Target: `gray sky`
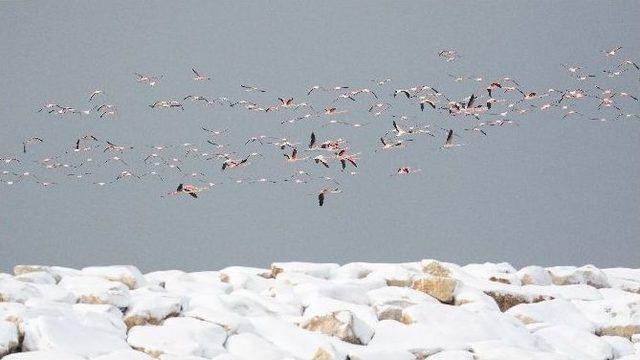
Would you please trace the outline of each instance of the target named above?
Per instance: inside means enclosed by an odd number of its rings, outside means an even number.
[[[616,66],[599,51],[623,44],[619,58],[640,59],[640,6],[637,2],[549,1],[531,3],[504,1],[474,5],[437,2],[326,1],[314,2],[190,2],[186,5],[166,2],[70,2],[18,1],[0,3],[1,62],[0,154],[21,156],[22,139],[38,135],[46,140],[24,159],[29,161],[69,149],[77,137],[85,133],[143,149],[144,145],[202,142],[206,137],[199,127],[230,128],[233,149],[242,154],[258,150],[269,154],[231,176],[238,177],[287,176],[299,168],[338,178],[344,193],[328,196],[325,207],[319,209],[314,195],[323,185],[223,184],[195,200],[185,197],[162,199],[160,195],[174,189],[179,179],[118,182],[103,189],[90,184],[122,170],[114,164],[112,173],[100,168],[90,180],[78,181],[55,177],[59,185],[46,188],[25,181],[10,187],[0,183],[0,271],[25,262],[79,267],[102,264],[135,264],[144,271],[159,269],[214,269],[234,264],[264,266],[274,261],[350,262],[355,261],[395,262],[434,258],[458,263],[507,261],[515,265],[586,264],[639,267],[640,248],[640,121],[631,120],[603,123],[575,118],[561,119],[562,113],[535,113],[515,118],[519,125],[493,129],[484,137],[462,132],[457,140],[466,146],[439,152],[444,133],[434,139],[423,137],[397,152],[373,153],[380,135],[391,128],[391,114],[411,116],[409,122],[460,129],[473,121],[396,104],[387,114],[374,119],[362,110],[368,100],[359,100],[342,119],[368,124],[358,129],[309,123],[281,126],[280,121],[292,117],[282,112],[257,114],[235,109],[187,104],[184,112],[150,110],[147,105],[158,99],[179,98],[191,93],[211,96],[246,97],[267,105],[283,95],[310,102],[319,110],[333,100],[327,93],[307,97],[305,90],[313,84],[373,87],[369,79],[393,78],[393,82],[378,91],[389,101],[392,89],[425,83],[459,100],[487,86],[470,81],[455,83],[447,74],[480,75],[487,79],[511,76],[529,90],[581,87],[590,90],[597,84],[639,94],[638,72],[613,80],[601,77],[602,69]],[[266,134],[305,142],[313,129],[320,138],[345,137],[354,151],[362,151],[357,177],[311,165],[286,167],[275,149],[242,144],[249,135]],[[46,101],[86,107],[89,93],[102,88],[119,110],[118,117],[100,121],[94,116],[50,116],[35,112]],[[576,83],[561,66],[580,63],[600,76],[591,83]],[[165,75],[158,87],[149,88],[135,82],[134,72]],[[216,182],[229,182],[215,161],[199,168]],[[437,57],[439,49],[456,48],[461,57],[450,64]],[[403,163],[423,171],[403,178],[389,176]],[[267,87],[267,94],[244,93],[238,85],[246,83]],[[213,77],[211,82],[192,82],[191,66]],[[624,100],[626,112],[640,112],[637,102]],[[585,111],[596,116],[592,101]],[[15,166],[2,163],[0,171]]]

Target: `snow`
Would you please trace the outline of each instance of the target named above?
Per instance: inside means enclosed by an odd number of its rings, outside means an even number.
[[[223,345],[227,337],[225,330],[220,326],[207,322],[187,317],[169,318],[160,325],[136,326],[130,329],[127,340],[129,344],[133,348],[154,356],[165,354],[193,356],[201,356],[206,358],[210,358],[221,353],[225,352]]]
[[[345,360],[421,359],[444,360],[493,359],[640,359],[640,270],[621,268],[599,269],[592,265],[542,267],[533,265],[517,269],[508,263],[454,264],[428,259],[422,261],[393,264],[356,262],[343,265],[328,263],[278,262],[268,268],[232,266],[216,271],[185,272],[178,270],[156,271],[143,275],[135,266],[92,266],[80,270],[55,266],[17,265],[13,274],[0,274],[0,356],[4,359],[162,360],[325,359]]]
[[[123,265],[116,265],[114,266],[86,267],[81,270],[85,274],[102,277],[108,280],[115,281],[122,283],[130,289],[134,289],[145,285],[146,281],[141,272],[136,267]]]
[[[89,303],[93,303],[110,304],[121,308],[128,307],[130,299],[129,290],[127,286],[119,282],[110,281],[101,277],[93,276],[67,276],[62,278],[58,285],[62,288],[68,290],[78,297],[80,302]]]
[[[4,320],[0,320],[0,357],[5,355],[12,351],[19,346],[18,330],[16,324]]]
[[[592,359],[605,360],[613,358],[613,349],[609,343],[595,335],[589,332],[563,325],[559,325],[544,328],[534,333],[552,347],[555,352],[579,359]]]
[[[110,332],[104,331],[94,327],[86,326],[70,317],[58,316],[40,316],[35,318],[26,320],[23,325],[24,329],[24,338],[22,346],[23,350],[27,351],[40,350],[49,350],[62,351],[88,357],[102,355],[117,350],[130,348],[120,335]]]

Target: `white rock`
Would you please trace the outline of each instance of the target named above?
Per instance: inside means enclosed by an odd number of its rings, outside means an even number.
[[[154,360],[151,356],[143,352],[130,349],[125,350],[120,350],[113,352],[90,359],[92,360]]]
[[[253,360],[259,355],[260,360],[274,360],[293,359],[291,355],[287,354],[268,341],[252,333],[240,333],[242,334],[233,335],[228,338],[226,344],[227,351],[232,355],[240,359]]]
[[[403,350],[395,350],[379,349],[367,347],[363,347],[362,349],[353,350],[349,352],[349,360],[387,360],[391,359],[396,360],[415,360],[416,356],[409,351]]]
[[[148,273],[143,275],[148,285],[154,285],[164,287],[167,280],[174,277],[185,274],[185,271],[175,270],[168,270],[164,271],[157,271]]]
[[[582,284],[586,284],[598,288],[610,287],[606,274],[601,270],[592,265],[586,265],[581,267],[565,266],[559,266],[547,268],[551,276],[553,283],[557,285]]]
[[[341,310],[308,318],[300,324],[300,327],[310,331],[320,332],[326,335],[336,337],[343,341],[359,345],[368,343],[373,335],[373,329],[349,310]]]
[[[235,312],[221,299],[221,295],[205,295],[192,296],[183,307],[182,315],[210,322],[221,326],[230,332],[236,332],[241,330],[245,330],[251,327],[250,322],[248,319]]]
[[[186,297],[192,296],[198,294],[224,294],[232,291],[232,286],[221,281],[220,273],[216,271],[207,271],[203,272],[199,272],[187,273],[170,277],[165,282],[164,287],[168,292]]]
[[[271,265],[272,276],[277,277],[279,273],[288,272],[293,272],[305,274],[313,277],[325,279],[329,279],[333,271],[337,270],[340,266],[338,264],[330,263],[317,263],[295,262],[278,262]]]
[[[245,289],[257,293],[267,290],[273,285],[275,279],[265,278],[266,274],[271,274],[269,270],[257,268],[241,267],[233,266],[235,267],[230,267],[220,270],[220,277],[221,281],[230,284],[234,290]]]
[[[539,285],[544,286],[552,284],[552,278],[547,270],[539,266],[528,266],[521,269],[517,272],[517,276],[518,276],[522,285]]]
[[[610,278],[612,277],[615,278],[633,281],[639,283],[640,283],[640,269],[620,268],[610,268],[601,270]]]
[[[474,360],[474,354],[467,351],[459,350],[455,350],[453,351],[445,351],[437,353],[426,358],[428,360]]]
[[[30,351],[28,352],[24,352],[11,354],[1,359],[5,360],[67,360],[86,360],[86,358],[82,356],[77,355],[73,353],[61,351]]]
[[[493,342],[481,342],[479,343],[474,343],[471,349],[474,355],[474,359],[483,360],[505,360],[510,359],[543,360],[587,360],[582,358],[578,358],[562,354],[553,353],[546,351],[529,350]]]
[[[121,283],[107,280],[101,277],[93,276],[64,276],[58,284],[61,287],[70,291],[77,297],[79,302],[98,304],[110,304],[121,308],[128,307],[130,300],[129,290],[127,286]]]
[[[19,342],[18,331],[17,327],[15,323],[6,321],[4,320],[0,320],[0,358],[5,355],[11,352],[19,346]]]
[[[554,351],[574,358],[583,359],[592,359],[605,360],[613,358],[613,349],[608,343],[597,336],[586,331],[562,325],[558,325],[544,328],[535,332],[535,335],[541,338],[554,349]]]
[[[100,330],[93,327],[85,326],[80,323],[72,317],[66,317],[38,316],[40,317],[26,320],[24,324],[24,338],[22,346],[23,350],[27,351],[44,350],[51,350],[67,352],[87,357],[93,357],[123,349],[128,349],[127,343],[121,337],[110,332]]]
[[[594,333],[595,329],[594,324],[586,318],[582,312],[572,303],[563,299],[555,299],[537,303],[527,304],[520,304],[513,307],[506,311],[505,314],[515,317],[524,324],[539,323],[547,323],[555,325],[564,325]]]
[[[313,359],[316,354],[320,353],[327,354],[328,359],[344,359],[347,351],[336,349],[332,338],[320,333],[307,331],[285,321],[268,317],[258,317],[250,319],[255,333],[284,351],[296,358],[305,359]]]
[[[167,293],[163,288],[157,287],[147,287],[134,290],[130,292],[131,298],[130,304],[127,309],[124,316],[124,321],[129,328],[136,325],[154,324],[158,324],[167,317],[179,315],[184,301],[183,297]]]
[[[40,291],[32,284],[16,280],[7,276],[6,278],[0,280],[0,302],[23,302],[30,298],[41,297],[42,295]]]
[[[617,336],[601,336],[600,338],[608,343],[612,347],[615,359],[620,358],[626,356],[633,355],[635,352],[633,344],[629,339],[623,337]]]
[[[515,268],[507,263],[500,263],[496,264],[487,262],[482,264],[469,264],[461,267],[461,269],[474,276],[481,279],[485,279],[491,281],[498,282],[520,286],[521,282]]]
[[[86,267],[81,270],[84,274],[101,277],[111,281],[114,281],[122,283],[130,289],[134,289],[145,285],[146,281],[141,272],[136,267],[129,265],[116,265],[112,266],[102,266]]]
[[[304,311],[303,320],[308,320],[314,317],[325,315],[344,310],[348,310],[367,325],[372,328],[375,326],[378,321],[375,312],[368,306],[350,303],[329,298],[318,297],[313,299],[309,305]]]
[[[424,303],[403,309],[403,322],[408,323],[416,323],[424,326],[429,329],[429,333],[447,340],[451,343],[456,343],[465,345],[480,341],[499,340],[503,343],[528,349],[536,348],[536,340],[517,320],[499,312],[474,312],[455,306],[430,303]]]
[[[201,356],[206,358],[210,358],[225,352],[223,345],[226,339],[227,335],[223,328],[215,324],[187,317],[185,318],[178,317],[165,320],[163,324],[159,326],[150,325],[146,326],[136,326],[130,329],[127,340],[130,346],[135,349],[142,351],[154,357],[157,357],[162,354],[169,354],[183,356]]]
[[[32,283],[41,284],[56,284],[57,280],[51,273],[44,271],[34,271],[32,272],[28,272],[15,276],[15,279],[21,281]]]

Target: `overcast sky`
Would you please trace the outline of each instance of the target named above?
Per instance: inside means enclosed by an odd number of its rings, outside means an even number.
[[[372,87],[371,79],[394,79],[379,91],[387,102],[393,89],[427,83],[460,99],[474,91],[480,95],[485,84],[453,81],[447,74],[479,76],[489,79],[511,76],[528,90],[580,87],[592,91],[595,83],[639,94],[638,72],[632,69],[614,81],[602,75],[602,70],[618,65],[599,51],[621,45],[620,58],[640,59],[639,2],[543,1],[534,3],[495,1],[470,6],[468,2],[351,1],[283,2],[134,2],[17,1],[0,3],[1,63],[0,156],[21,156],[22,165],[2,164],[0,170],[34,169],[44,181],[49,175],[31,161],[68,150],[84,132],[141,149],[149,145],[200,142],[207,138],[200,128],[230,128],[229,138],[238,153],[269,152],[233,177],[289,176],[297,167],[284,168],[282,156],[271,147],[243,144],[248,135],[267,134],[305,143],[312,129],[322,138],[347,137],[353,150],[362,152],[357,176],[305,164],[304,169],[337,177],[344,192],[327,196],[325,207],[317,207],[315,195],[324,184],[231,184],[214,161],[205,172],[221,185],[195,199],[187,197],[160,198],[180,180],[122,181],[102,188],[91,184],[100,178],[78,181],[56,176],[57,185],[46,188],[27,181],[0,187],[0,270],[6,271],[17,264],[32,263],[78,267],[103,264],[133,264],[145,271],[175,268],[186,270],[215,269],[230,265],[268,266],[273,261],[353,262],[358,261],[393,262],[434,258],[458,263],[510,261],[514,266],[594,263],[598,266],[640,266],[640,120],[601,123],[572,116],[562,121],[560,113],[534,113],[514,119],[519,125],[492,129],[486,137],[462,131],[458,140],[466,146],[439,152],[443,138],[422,138],[394,153],[374,153],[379,136],[391,128],[391,114],[412,116],[407,121],[462,128],[464,119],[397,105],[381,117],[371,118],[360,101],[343,120],[367,124],[359,129],[314,124],[280,125],[285,113],[256,114],[236,109],[186,104],[185,111],[155,111],[146,106],[157,99],[180,98],[188,94],[249,98],[268,105],[284,95],[312,103],[320,110],[333,100],[327,93],[306,97],[306,89],[314,84]],[[105,100],[118,106],[118,117],[100,120],[93,116],[53,116],[36,112],[44,102],[56,102],[88,109],[87,95],[99,88],[107,93]],[[595,81],[577,84],[560,64],[580,64],[599,75]],[[152,88],[136,83],[133,73],[165,74],[159,86]],[[46,140],[26,156],[22,155],[22,139],[38,135]],[[438,50],[455,48],[461,56],[450,64],[437,57]],[[403,178],[390,176],[403,163],[423,171]],[[248,83],[268,88],[266,94],[244,93],[238,85]],[[209,82],[192,82],[192,66],[213,77]],[[637,102],[623,100],[626,112],[640,112]],[[588,114],[596,114],[590,101]],[[106,176],[103,168],[93,176]]]

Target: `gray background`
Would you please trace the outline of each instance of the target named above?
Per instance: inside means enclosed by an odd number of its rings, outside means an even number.
[[[146,271],[158,269],[214,269],[233,264],[266,266],[273,261],[349,262],[354,261],[394,262],[433,258],[460,263],[506,260],[516,266],[591,263],[601,266],[639,266],[640,242],[640,124],[636,119],[607,123],[561,118],[561,113],[535,113],[516,119],[520,125],[492,130],[485,139],[464,132],[458,140],[467,146],[449,151],[437,151],[442,139],[425,138],[398,152],[373,154],[379,135],[390,128],[391,114],[409,113],[415,121],[462,128],[446,115],[397,106],[385,116],[374,119],[361,110],[343,120],[368,123],[361,130],[305,124],[282,127],[283,113],[261,114],[189,104],[184,112],[150,110],[146,105],[160,98],[177,98],[192,93],[212,96],[247,97],[270,104],[279,96],[291,96],[321,108],[332,99],[325,93],[307,99],[305,89],[314,84],[374,86],[369,79],[390,77],[394,81],[381,91],[388,100],[392,89],[425,82],[459,99],[483,88],[474,82],[454,83],[447,73],[481,75],[488,79],[511,75],[526,89],[592,87],[569,79],[560,63],[579,64],[599,72],[616,65],[598,51],[623,44],[620,58],[639,58],[639,2],[549,1],[531,3],[506,1],[482,3],[349,1],[287,2],[67,2],[23,1],[0,3],[0,121],[0,155],[20,155],[22,138],[44,136],[45,143],[33,149],[34,157],[69,148],[77,137],[89,131],[104,139],[135,146],[204,141],[200,127],[231,128],[235,149],[242,153],[259,149],[270,154],[233,176],[288,176],[295,167],[284,167],[281,155],[271,149],[237,145],[248,136],[263,133],[304,142],[312,129],[323,137],[348,137],[354,150],[363,152],[358,177],[327,170],[341,181],[344,193],[328,196],[325,207],[318,208],[314,194],[323,186],[319,183],[303,186],[255,184],[235,185],[223,184],[194,201],[185,197],[161,199],[159,195],[172,190],[178,181],[123,181],[104,188],[63,179],[58,186],[45,188],[29,183],[0,187],[0,271],[22,262],[74,266],[132,263]],[[92,117],[58,117],[35,113],[43,102],[59,102],[86,108],[88,95],[97,88],[106,90],[109,101],[118,105],[119,117],[102,121]],[[166,74],[159,87],[151,89],[134,82],[133,72]],[[635,72],[608,85],[637,94],[639,81]],[[388,176],[404,162],[423,171],[417,175],[400,178]],[[437,58],[438,50],[456,48],[462,57],[449,64]],[[242,93],[240,83],[258,84],[271,90],[263,95]],[[192,82],[191,66],[212,76],[212,82]],[[227,181],[216,162],[207,171],[215,181]],[[638,104],[626,101],[625,111],[638,113]],[[323,171],[309,164],[303,167],[323,175]]]

